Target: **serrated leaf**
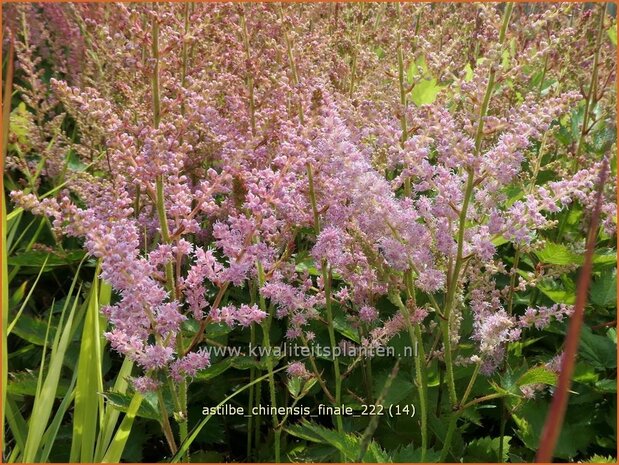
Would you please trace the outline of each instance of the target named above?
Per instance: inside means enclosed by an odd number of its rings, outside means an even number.
[[[568,249],[568,247],[562,244],[558,244],[550,242],[547,242],[542,250],[534,252],[541,262],[548,264],[561,265],[571,265],[575,264],[579,265],[582,264],[584,259],[582,255],[577,254]]]
[[[341,433],[303,419],[301,423],[289,426],[286,430],[289,434],[311,442],[330,445],[342,453],[347,460],[353,462],[357,460],[361,445],[361,437],[357,435],[348,433]],[[387,462],[389,458],[385,452],[377,445],[375,441],[371,441],[363,460],[364,463],[368,463]]]
[[[557,379],[557,375],[546,368],[542,366],[538,366],[530,369],[521,376],[516,382],[519,387],[534,384],[539,384],[556,385]]]
[[[413,443],[411,443],[406,446],[399,449],[392,455],[391,460],[394,463],[420,463],[422,455],[421,452],[421,448],[415,448]],[[440,453],[432,449],[426,450],[425,462],[428,463],[438,462],[440,457]]]
[[[159,421],[161,418],[157,402],[157,397],[152,393],[147,393],[144,397],[137,411],[137,416],[154,420]],[[102,394],[110,405],[122,412],[128,412],[132,401],[134,399],[134,395],[128,394],[123,394],[109,391]]]
[[[485,462],[490,463],[499,461],[500,462],[505,462],[508,457],[510,446],[511,436],[503,436],[503,456],[499,458],[500,441],[499,437],[494,438],[486,437],[475,439],[469,442],[465,451],[464,462],[475,462],[480,463]]]
[[[572,289],[568,289],[562,288],[559,284],[554,281],[550,281],[546,280],[538,284],[537,288],[544,294],[554,302],[557,303],[569,305],[573,305],[576,300],[576,292]]]
[[[207,381],[216,377],[220,375],[229,369],[233,364],[234,358],[227,358],[223,360],[212,365],[205,369],[198,372],[193,378],[194,381]]]
[[[333,325],[336,331],[337,331],[344,336],[358,344],[360,344],[360,340],[359,336],[358,331],[354,329],[350,323],[343,317],[341,315],[337,315],[333,321]]]
[[[7,393],[18,396],[36,396],[38,372],[29,372],[23,372],[13,373],[8,377]],[[61,398],[67,395],[70,384],[69,380],[60,378],[55,396]]]
[[[512,414],[512,417],[517,426],[516,433],[528,449],[536,451],[539,446],[539,442],[548,411],[548,401],[539,400],[525,403],[522,407]],[[593,428],[587,427],[591,420],[590,418],[577,418],[578,422],[568,416],[562,428],[554,453],[555,457],[566,459],[576,456],[578,452],[586,450],[591,440],[595,437],[595,432]]]
[[[595,386],[599,391],[611,393],[616,393],[617,391],[617,380],[615,379],[605,379],[597,382],[596,382]]]
[[[87,253],[82,250],[76,250],[68,251],[62,254],[58,253],[53,253],[37,250],[32,250],[8,258],[8,264],[11,266],[34,267],[40,268],[44,265],[47,270],[47,268],[70,265],[81,261]]]

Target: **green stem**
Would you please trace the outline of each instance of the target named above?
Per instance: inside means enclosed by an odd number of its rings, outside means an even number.
[[[319,385],[328,399],[335,404],[335,399],[331,393],[328,389],[322,376],[316,364],[315,357],[311,355],[311,351],[307,352],[310,354],[308,357],[313,372]],[[305,347],[309,349],[309,345],[307,339],[302,333],[300,336]]]
[[[280,2],[278,11],[281,23],[282,23],[282,29],[287,49],[287,53],[289,61],[289,65],[291,69],[292,79],[294,86],[298,89],[299,81],[298,73],[293,51],[293,45],[288,33],[287,29],[284,24],[284,14],[283,9]],[[298,104],[298,109],[299,121],[302,126],[304,123],[304,115],[302,103],[300,98]]]
[[[401,110],[400,120],[402,132],[401,143],[402,145],[406,141],[408,134],[406,114],[407,102],[406,90],[404,80],[404,68],[401,35],[399,22],[401,18],[400,4],[396,3],[398,22],[398,27],[396,40],[397,42],[397,50],[398,76]]]
[[[589,130],[589,118],[591,109],[595,102],[596,98],[596,89],[599,66],[599,56],[604,28],[604,20],[606,8],[606,4],[602,4],[600,7],[599,20],[596,42],[596,47],[594,57],[593,68],[584,110],[581,132],[578,142],[576,152],[572,166],[572,172],[576,171],[584,145],[585,138]]]
[[[270,332],[273,314],[268,311],[264,297],[259,294],[259,303],[261,310],[266,312],[268,316],[262,324],[263,336],[263,343],[266,348],[267,357],[266,358],[269,384],[269,391],[271,403],[271,407],[273,408],[272,419],[274,438],[274,448],[275,462],[278,463],[281,461],[281,429],[279,426],[279,420],[276,412],[277,404],[272,356],[270,336]],[[256,264],[258,275],[258,283],[260,288],[264,285],[265,279],[264,268],[259,260]]]
[[[455,411],[451,413],[447,430],[443,443],[443,446],[437,463],[443,463],[445,462],[450,449],[452,438],[455,431],[456,425],[459,414]]]
[[[422,438],[421,453],[421,462],[425,461],[428,442],[428,426],[427,422],[428,418],[427,384],[427,373],[425,361],[425,351],[423,346],[421,329],[419,324],[412,324],[409,308],[403,303],[399,294],[394,291],[392,300],[399,308],[405,318],[411,342],[415,355],[415,375],[419,398],[421,414],[421,434]],[[412,271],[408,270],[405,274],[405,280],[408,299],[414,302],[415,293],[413,283]]]
[[[352,99],[354,91],[356,72],[358,57],[358,51],[357,49],[359,45],[361,32],[362,17],[358,18],[356,31],[355,42],[355,48],[353,52],[351,67],[351,76],[349,90],[349,97]],[[359,15],[362,16],[363,14],[363,3],[362,5],[362,9]]]
[[[249,93],[249,101],[250,123],[252,134],[254,137],[256,134],[255,105],[254,88],[254,78],[252,73],[248,70],[247,72],[246,81]],[[245,15],[245,9],[243,4],[242,7],[240,17],[241,27],[243,35],[243,39],[247,64],[251,58],[251,51],[249,37]]]
[[[252,431],[253,427],[253,415],[250,414],[248,418],[247,429],[247,461],[251,461],[252,453],[252,445],[253,435]],[[255,393],[255,385],[251,385],[249,392],[248,409],[251,413],[255,401],[254,397]],[[254,324],[250,328],[250,343],[253,347],[255,345],[256,337],[256,333]],[[256,377],[256,371],[254,367],[250,367],[250,383],[254,381]]]
[[[152,79],[153,113],[153,123],[155,128],[159,128],[161,116],[159,70],[159,27],[156,16],[152,22],[152,55],[155,61]],[[171,385],[171,393],[177,409],[180,441],[184,442],[188,434],[187,401],[187,384],[185,380],[179,383],[178,395],[175,386]],[[165,244],[170,244],[171,241],[165,208],[165,203],[163,179],[163,175],[158,175],[156,179],[156,207],[161,230],[161,236]],[[166,283],[172,301],[176,299],[176,289],[173,264],[170,260],[165,266]],[[164,432],[171,447],[176,454],[176,447],[165,408],[161,394],[159,392],[162,411]],[[176,342],[178,355],[183,353],[183,344],[182,335],[179,331]],[[183,459],[189,462],[189,450]],[[183,66],[183,82],[185,70]],[[171,440],[166,436],[171,436]]]
[[[474,370],[473,374],[471,378],[463,396],[460,402],[460,404],[465,404],[471,392],[473,386],[477,378],[480,369],[481,363],[482,362],[478,362],[475,367]]]
[[[169,419],[162,392],[160,387],[157,391],[158,401],[161,413],[161,423],[164,434],[167,442],[172,454],[176,454],[177,448]]]
[[[444,461],[448,454],[452,437],[455,430],[458,415],[456,411],[458,404],[454,378],[451,339],[450,323],[452,311],[455,305],[455,298],[463,262],[463,250],[468,208],[472,197],[475,180],[474,169],[469,167],[467,171],[467,178],[462,207],[459,216],[459,227],[457,239],[457,253],[449,283],[444,314],[444,320],[441,324],[442,328],[447,382],[452,413],[439,462]],[[474,158],[480,155],[483,137],[484,121],[487,114],[490,101],[494,88],[496,76],[496,68],[492,66],[489,76],[487,86],[480,110],[475,140]],[[504,43],[507,29],[513,9],[513,3],[507,3],[504,8],[502,23],[499,34],[499,45]]]
[[[322,276],[326,302],[325,303],[327,318],[329,339],[333,351],[336,347],[336,343],[331,302],[331,272],[325,259],[321,265]],[[309,194],[313,215],[315,232],[317,236],[320,234],[320,220],[317,207],[311,163],[307,163],[307,168],[309,187]],[[341,407],[341,377],[339,361],[338,357],[333,357],[333,362],[335,381],[335,405]],[[338,432],[343,432],[343,424],[341,415],[336,415],[336,424]],[[340,451],[340,461],[346,460],[344,454]]]

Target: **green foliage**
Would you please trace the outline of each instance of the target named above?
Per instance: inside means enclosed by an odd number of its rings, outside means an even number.
[[[347,461],[353,462],[357,460],[362,440],[361,436],[348,433],[341,433],[306,420],[302,422],[287,428],[286,431],[296,437],[311,442],[330,446],[342,453]],[[363,458],[363,463],[383,463],[388,461],[388,455],[373,441],[371,441]]]
[[[465,451],[464,462],[495,462],[499,461],[503,462],[507,461],[509,453],[510,447],[511,436],[503,436],[503,443],[502,456],[499,458],[499,445],[501,440],[498,436],[494,438],[486,437],[475,439],[467,444]]]

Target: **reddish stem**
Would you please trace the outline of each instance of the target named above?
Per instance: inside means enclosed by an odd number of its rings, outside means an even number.
[[[597,188],[596,204],[590,222],[587,240],[584,264],[578,278],[577,293],[573,315],[571,316],[565,343],[558,383],[554,393],[549,412],[543,429],[539,447],[536,458],[537,463],[548,463],[552,461],[553,454],[564,420],[574,367],[580,338],[592,269],[592,262],[596,239],[602,200],[603,187],[607,176],[608,161],[604,159]]]

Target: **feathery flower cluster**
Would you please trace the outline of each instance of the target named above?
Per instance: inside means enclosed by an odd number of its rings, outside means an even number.
[[[581,93],[590,74],[566,76],[560,72],[594,46],[575,33],[563,4],[544,5],[526,22],[518,11],[504,43],[497,28],[500,7],[494,4],[458,5],[459,14],[447,14],[447,6],[371,4],[359,12],[357,26],[338,22],[336,34],[325,4],[295,9],[274,5],[194,4],[189,8],[170,3],[153,6],[145,4],[9,6],[6,25],[14,31],[27,115],[11,126],[12,155],[7,165],[27,182],[11,194],[14,204],[31,212],[51,217],[56,234],[82,238],[87,252],[101,261],[101,277],[115,289],[115,302],[102,310],[111,327],[106,333],[113,349],[139,363],[145,374],[133,381],[137,391],[155,390],[161,374],[168,373],[177,381],[193,377],[211,362],[201,343],[206,326],[221,323],[233,328],[265,323],[271,305],[276,317],[288,321],[288,339],[312,340],[310,325],[322,321],[332,301],[362,335],[362,345],[383,345],[411,323],[431,333],[445,317],[454,342],[466,336],[476,341],[486,374],[503,361],[505,345],[533,326],[538,329],[570,315],[570,308],[560,304],[521,309],[513,305],[515,289],[503,279],[518,266],[500,261],[498,247],[534,251],[542,247],[547,231],[557,227],[559,213],[575,205],[586,212],[592,208],[598,176],[610,146],[601,147],[593,125],[569,140],[566,134],[590,97]],[[598,52],[597,107],[600,115],[613,115],[614,50],[606,42]],[[414,297],[418,291],[427,301],[408,316],[400,307],[382,315],[378,302],[396,293]],[[615,235],[614,196],[611,188],[605,190],[603,226],[607,235]],[[451,27],[467,32],[480,45],[474,50],[465,38],[443,44],[442,34]],[[49,85],[42,80],[43,64],[32,57],[44,51],[56,65]],[[256,292],[252,303],[227,300],[231,289],[245,287]],[[67,189],[44,199],[40,181],[65,183]],[[289,376],[308,377],[307,368],[297,363],[288,366]],[[472,313],[473,333],[460,334],[461,318]],[[529,63],[544,63],[545,77],[531,75]],[[547,27],[560,32],[548,39],[534,33]],[[443,357],[449,345],[444,341],[430,356]],[[399,55],[406,56],[406,68],[394,67]],[[596,25],[584,17],[582,26],[588,31]],[[188,327],[201,328],[186,340]],[[28,130],[30,143],[18,135]],[[363,7],[346,4],[351,13]]]

